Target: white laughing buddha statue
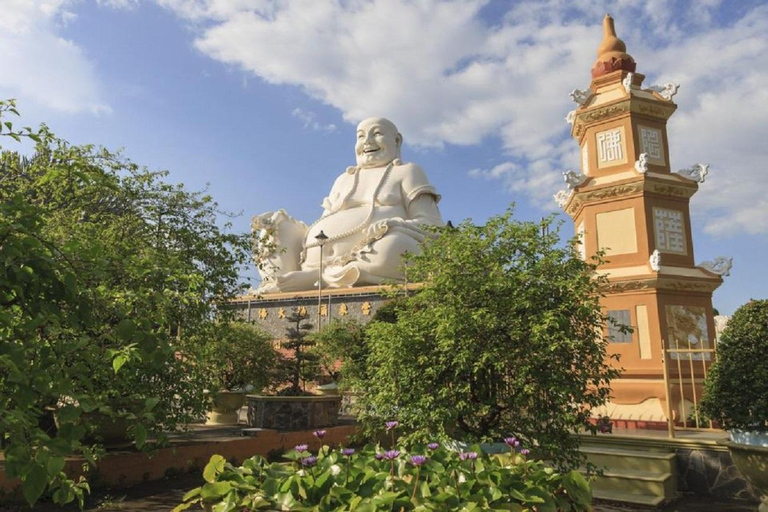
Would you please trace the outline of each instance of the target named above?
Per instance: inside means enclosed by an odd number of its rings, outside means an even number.
[[[357,126],[355,150],[357,165],[349,168],[335,181],[328,196],[321,202],[324,209],[321,217],[310,226],[292,218],[283,210],[255,216],[252,222],[254,238],[254,258],[263,279],[257,293],[288,292],[310,290],[317,286],[320,267],[321,248],[316,236],[322,232],[328,237],[322,248],[323,270],[323,287],[334,288],[373,285],[404,279],[400,267],[402,253],[417,253],[427,233],[421,227],[427,225],[442,226],[443,222],[437,206],[440,197],[420,166],[399,160],[403,138],[393,123],[385,118],[368,118]]]

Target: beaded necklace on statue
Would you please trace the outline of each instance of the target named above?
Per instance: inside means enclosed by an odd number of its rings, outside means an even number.
[[[330,236],[324,243],[333,242],[345,238],[361,231],[369,226],[374,214],[377,200],[379,194],[387,180],[398,158],[389,163],[382,176],[375,190],[373,195],[369,212],[365,219],[357,226],[334,236]],[[341,208],[352,195],[357,188],[362,170],[358,168],[354,173],[355,179],[352,187],[342,200],[339,209],[321,217],[309,226],[307,233],[319,222],[326,219],[340,212]],[[305,239],[300,260],[302,264],[306,259],[307,249],[320,246],[319,242],[315,241],[308,243]]]

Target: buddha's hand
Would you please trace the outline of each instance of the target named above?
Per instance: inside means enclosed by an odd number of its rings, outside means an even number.
[[[381,238],[387,233],[389,229],[397,226],[401,226],[405,224],[405,220],[398,218],[391,218],[377,221],[368,227],[366,231],[366,239],[371,240],[376,240]]]

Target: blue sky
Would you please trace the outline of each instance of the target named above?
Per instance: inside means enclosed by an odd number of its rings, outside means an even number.
[[[518,218],[535,220],[559,210],[551,195],[562,187],[562,171],[579,167],[578,148],[563,117],[575,107],[567,95],[573,88],[587,89],[604,13],[609,11],[648,85],[672,81],[681,84],[677,111],[668,126],[673,171],[700,162],[710,163],[710,174],[691,203],[696,262],[733,255],[734,268],[714,297],[714,307],[727,314],[749,299],[768,297],[768,271],[763,260],[768,249],[768,6],[765,1],[664,1],[544,0],[533,2],[480,1],[328,0],[0,0],[0,98],[17,97],[24,124],[48,123],[55,133],[74,143],[92,143],[123,151],[133,160],[152,169],[169,169],[172,178],[196,190],[208,186],[222,208],[243,214],[234,221],[237,230],[247,231],[251,215],[280,208],[309,223],[320,215],[320,203],[336,176],[353,162],[354,126],[363,118],[379,114],[393,119],[405,137],[404,159],[421,164],[443,197],[440,206],[444,219],[482,221],[516,202]],[[566,235],[573,231],[564,214]]]

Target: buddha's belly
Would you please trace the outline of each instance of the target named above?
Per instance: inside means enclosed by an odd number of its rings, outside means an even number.
[[[365,223],[370,211],[370,204],[357,207],[350,208],[322,218],[312,226],[307,235],[307,245],[316,242],[315,237],[322,231],[330,239],[324,247],[324,260],[333,256],[339,256],[349,251],[358,243],[363,240],[367,227],[380,220],[397,217],[404,219],[406,215],[404,207],[400,206],[377,206],[374,210],[370,221]],[[312,259],[314,251],[308,251],[308,260]],[[346,235],[341,238],[335,239],[342,235]]]

